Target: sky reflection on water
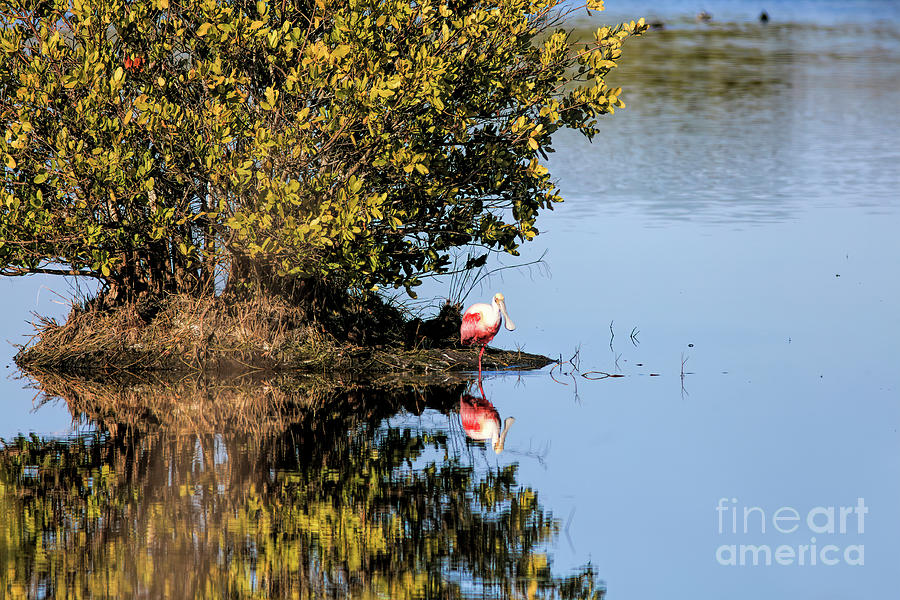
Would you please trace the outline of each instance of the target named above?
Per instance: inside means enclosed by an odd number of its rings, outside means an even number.
[[[900,532],[900,377],[898,373],[900,220],[900,149],[900,34],[896,4],[884,2],[772,2],[765,7],[773,19],[766,27],[755,22],[756,5],[724,1],[704,3],[717,21],[708,26],[693,22],[694,4],[666,3],[667,29],[629,43],[618,76],[628,108],[603,122],[603,132],[592,145],[562,134],[550,167],[568,201],[537,223],[544,232],[522,255],[535,260],[547,248],[546,268],[503,273],[467,298],[474,303],[502,290],[519,329],[498,335],[496,345],[570,357],[578,348],[581,370],[617,373],[625,377],[596,381],[550,372],[488,377],[485,394],[503,417],[516,417],[502,454],[468,443],[451,414],[432,409],[391,416],[389,427],[447,431],[449,446],[480,473],[517,464],[517,481],[538,491],[542,505],[560,520],[560,534],[553,543],[554,572],[563,573],[590,560],[607,583],[610,598],[687,597],[856,598],[893,596]],[[817,534],[817,545],[865,544],[865,565],[733,567],[716,564],[716,549],[723,544],[811,544],[807,526],[790,535],[775,533],[717,534],[717,505],[722,497],[772,513],[781,507],[851,506],[863,497],[869,510],[864,534]],[[29,415],[31,393],[14,380],[0,382],[6,416],[0,434],[65,432],[71,420],[64,402]],[[62,316],[51,295],[36,280],[0,281],[5,312],[3,338],[21,341],[30,309]],[[648,14],[639,3],[610,1],[610,17]],[[445,285],[432,285],[423,292],[446,293]]]
[[[518,419],[506,445],[510,456],[520,455],[523,478],[539,482],[556,514],[569,514],[571,538],[559,539],[557,563],[574,565],[587,551],[615,597],[836,597],[883,597],[893,593],[892,568],[899,558],[900,453],[897,356],[900,331],[898,209],[900,107],[900,45],[896,22],[878,23],[873,38],[859,37],[865,26],[844,31],[824,23],[765,27],[754,23],[708,28],[690,22],[633,43],[618,73],[628,108],[609,120],[594,145],[565,137],[550,164],[567,202],[543,220],[539,246],[524,253],[523,260],[537,259],[544,247],[551,277],[507,271],[475,296],[502,289],[520,330],[498,343],[570,356],[578,346],[582,369],[622,373],[627,377],[592,382],[576,377],[564,387],[547,377],[497,378],[485,386],[498,411]],[[804,512],[818,506],[851,506],[863,497],[870,510],[864,535],[815,535],[805,526],[790,536],[776,532],[718,535],[715,507],[721,498],[737,498],[739,507],[759,506],[770,515],[782,506]],[[865,545],[866,566],[721,566],[715,560],[721,544],[811,545],[814,536],[818,545]],[[539,462],[531,456],[533,448],[549,449]]]
[[[860,206],[879,211],[899,206],[895,191],[900,185],[900,150],[896,143],[900,114],[894,108],[900,104],[900,33],[895,26],[869,37],[872,29],[787,25],[754,24],[654,31],[630,46],[611,82],[623,86],[628,107],[603,124],[603,135],[592,145],[568,133],[550,165],[574,211],[586,216],[592,210],[643,207],[647,214],[668,221],[685,219],[752,222],[785,220],[802,207]]]

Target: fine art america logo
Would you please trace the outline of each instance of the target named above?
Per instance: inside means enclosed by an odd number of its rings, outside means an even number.
[[[864,544],[854,543],[857,537],[864,533],[865,517],[868,511],[863,498],[858,498],[854,506],[816,506],[804,511],[788,506],[783,506],[773,510],[765,510],[761,507],[740,505],[737,498],[723,498],[716,505],[718,534],[725,537],[746,536],[740,541],[776,540],[776,544],[764,543],[723,543],[717,547],[715,557],[719,564],[729,566],[753,566],[788,565],[805,566],[864,565]]]

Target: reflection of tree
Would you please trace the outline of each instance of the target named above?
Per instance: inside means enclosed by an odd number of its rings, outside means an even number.
[[[97,433],[69,442],[20,438],[4,444],[0,453],[0,587],[9,598],[64,595],[95,597],[298,597],[374,596],[385,597],[538,596],[583,597],[598,594],[590,567],[566,580],[552,576],[546,549],[558,530],[558,522],[541,507],[536,490],[518,484],[515,465],[478,472],[466,464],[441,430],[424,431],[386,426],[384,420],[404,404],[419,412],[427,406],[445,410],[457,403],[459,386],[408,388],[379,393],[361,388],[330,395],[330,402],[292,415],[290,422],[273,427],[273,432],[186,433],[163,429],[152,432],[103,420]],[[72,406],[88,404],[83,397],[69,399]]]
[[[780,35],[770,28],[766,36],[761,35],[757,24],[743,26],[693,27],[676,28],[649,34],[631,47],[611,79],[627,80],[631,89],[629,110],[658,111],[658,103],[665,103],[670,111],[692,111],[705,106],[704,112],[714,111],[713,107],[731,106],[737,103],[754,104],[776,102],[791,87],[792,69],[790,60],[796,49],[793,36],[787,31]],[[733,111],[722,118],[734,118]]]

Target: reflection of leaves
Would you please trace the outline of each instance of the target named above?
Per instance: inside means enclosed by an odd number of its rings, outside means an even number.
[[[716,28],[691,26],[675,27],[647,35],[638,43],[631,46],[609,78],[611,82],[627,80],[633,97],[640,96],[641,102],[632,101],[629,106],[640,110],[656,111],[655,103],[663,103],[689,111],[699,106],[717,106],[740,102],[775,102],[790,85],[791,78],[786,72],[789,67],[784,59],[797,51],[791,35],[775,40],[759,37],[754,26],[746,28],[740,25],[721,25]],[[592,32],[585,30],[575,34],[587,39]]]
[[[388,427],[382,421],[405,405],[448,409],[461,392],[455,388],[411,388],[382,394],[361,388],[331,395],[329,403],[295,413],[271,432],[247,431],[183,434],[147,433],[133,421],[127,428],[109,420],[98,426],[102,432],[67,441],[20,438],[0,444],[0,585],[12,598],[27,597],[35,590],[89,597],[164,597],[176,591],[185,597],[289,597],[302,596],[461,597],[479,589],[478,595],[588,597],[600,593],[590,566],[565,580],[552,576],[547,547],[558,531],[558,522],[541,507],[537,490],[519,484],[515,465],[480,472],[464,462],[444,432]],[[288,397],[285,407],[303,403]],[[83,396],[70,404],[87,405]],[[103,396],[91,387],[92,400]]]

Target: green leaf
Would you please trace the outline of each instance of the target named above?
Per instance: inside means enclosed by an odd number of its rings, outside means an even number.
[[[135,257],[133,265],[165,265],[152,275],[175,287],[234,259],[234,252],[254,253],[272,278],[294,273],[299,277],[334,278],[361,292],[379,285],[414,288],[419,274],[444,271],[455,248],[473,247],[510,252],[535,235],[539,213],[561,200],[544,165],[556,131],[567,126],[589,137],[599,136],[598,118],[623,106],[619,89],[609,87],[602,77],[618,62],[624,40],[647,29],[642,21],[597,29],[590,44],[576,46],[565,31],[552,29],[534,16],[556,1],[508,0],[498,4],[314,1],[302,15],[267,0],[249,3],[208,0],[194,5],[155,0],[119,11],[85,0],[71,2],[72,42],[41,38],[47,49],[21,61],[17,28],[0,29],[4,59],[0,114],[8,116],[0,156],[16,187],[2,196],[3,211],[28,224],[17,231],[2,221],[5,246],[0,266],[45,260],[123,272],[109,257]],[[59,13],[31,11],[9,2],[3,18],[33,24],[37,32],[53,32]],[[48,242],[28,256],[16,250],[37,237]],[[131,285],[141,286],[151,275],[136,268]],[[122,39],[105,39],[98,28],[118,31]],[[125,67],[122,56],[141,56],[138,65]]]

